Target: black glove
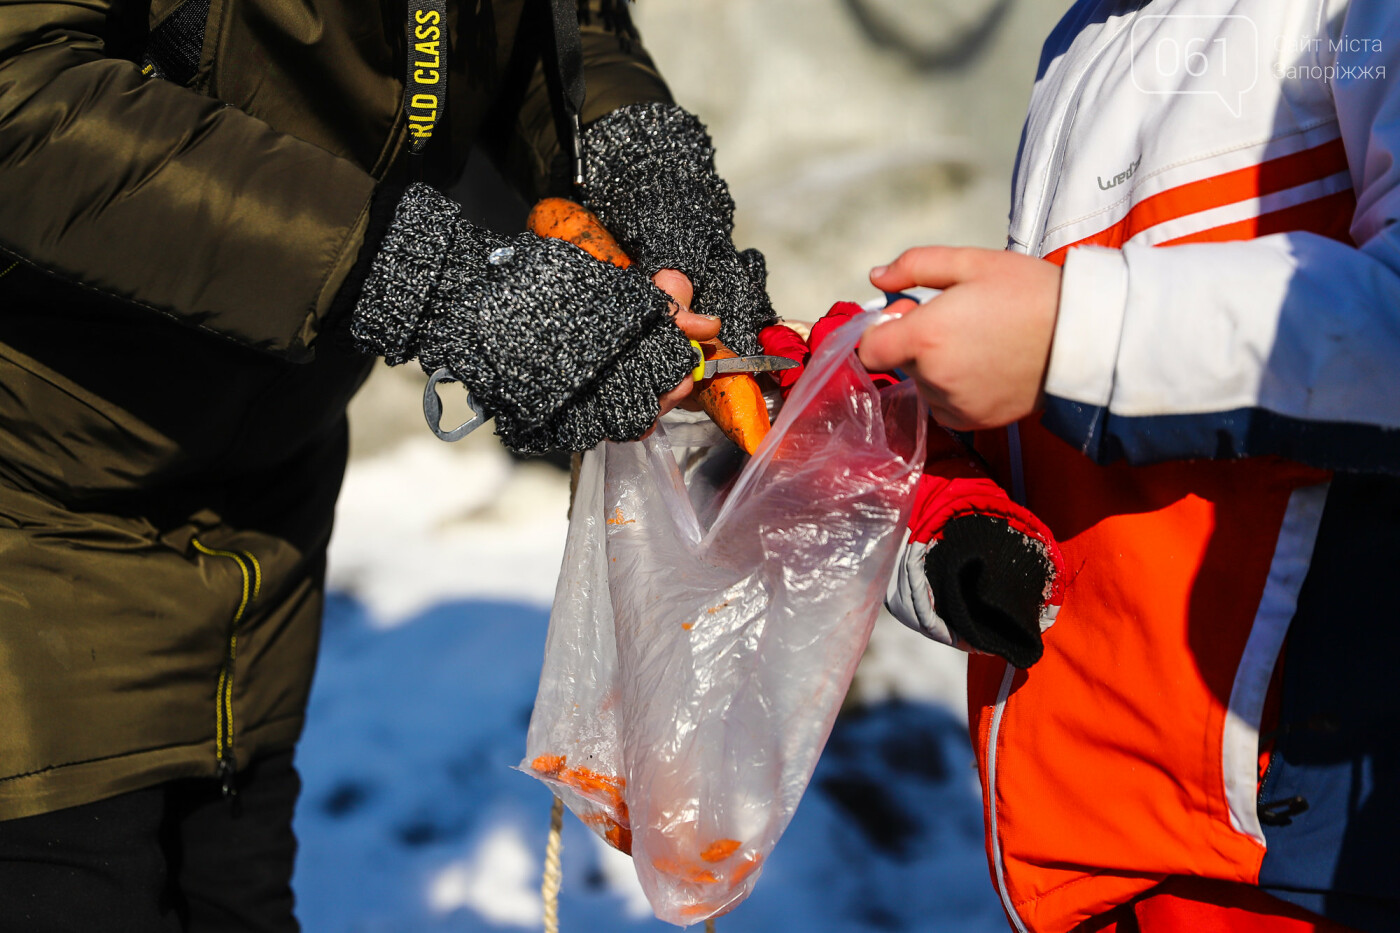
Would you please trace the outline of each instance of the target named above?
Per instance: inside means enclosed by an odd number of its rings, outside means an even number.
[[[928,435],[928,457],[916,491],[908,525],[909,535],[885,600],[888,608],[901,622],[938,641],[965,649],[1000,656],[1019,668],[1027,668],[1040,659],[1044,649],[1042,634],[1051,626],[1063,600],[1067,577],[1064,559],[1050,530],[1033,512],[1013,501],[955,436],[931,423]]]
[[[715,172],[713,143],[697,117],[674,105],[651,103],[625,106],[587,126],[582,139],[586,165],[585,188],[587,202],[648,278],[664,267],[684,272],[695,288],[691,310],[721,318],[720,340],[740,355],[759,354],[757,331],[777,321],[766,291],[766,266],[758,250],[736,251],[732,241],[734,204],[726,184]]]
[[[1027,668],[1039,660],[1043,652],[1041,616],[1055,571],[1040,542],[1012,527],[1008,520],[985,513],[968,513],[953,518],[945,524],[938,542],[925,555],[924,570],[938,613],[954,636],[976,651],[1000,656],[1019,668]]]
[[[669,298],[637,268],[624,270],[598,261],[571,244],[526,233],[505,238],[458,219],[458,204],[420,183],[407,188],[373,262],[351,316],[351,332],[359,349],[381,355],[393,366],[416,356],[427,372],[446,366],[495,421],[496,432],[508,447],[522,453],[588,449],[604,439],[633,440],[646,431],[659,415],[659,396],[678,385],[694,365],[689,341],[671,320]]]

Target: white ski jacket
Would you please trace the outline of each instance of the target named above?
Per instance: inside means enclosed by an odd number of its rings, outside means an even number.
[[[1066,932],[1178,874],[1253,884],[1346,924],[1372,930],[1400,927],[1393,839],[1400,830],[1399,692],[1390,685],[1400,649],[1400,607],[1392,583],[1400,541],[1400,182],[1400,4],[1390,0],[1081,0],[1045,43],[1014,180],[1009,248],[1065,264],[1043,415],[977,439],[998,477],[1046,523],[1059,541],[1071,577],[1041,662],[1022,672],[988,655],[969,658],[970,725],[982,780],[990,871],[1014,928]]]
[[[1400,65],[1400,3],[1306,0],[1159,0],[1147,4],[1078,3],[1052,36],[1033,96],[1014,188],[1010,248],[1065,261],[1062,301],[1047,382],[1048,426],[1100,460],[1120,454],[1134,461],[1277,453],[1343,469],[1395,465],[1393,445],[1372,445],[1378,433],[1400,426],[1400,227]]]

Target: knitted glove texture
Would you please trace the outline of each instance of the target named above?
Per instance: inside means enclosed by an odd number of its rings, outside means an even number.
[[[766,289],[766,267],[762,253],[753,249],[737,252],[732,241],[734,205],[727,186],[715,171],[713,143],[697,117],[674,105],[650,103],[624,106],[591,124],[583,133],[587,202],[648,278],[664,267],[684,272],[696,290],[691,310],[721,318],[720,340],[740,355],[759,353],[756,333],[776,319]]]
[[[392,366],[417,356],[426,372],[445,367],[472,392],[475,401],[495,419],[496,431],[509,448],[524,453],[588,449],[604,439],[631,440],[641,436],[659,414],[658,397],[681,382],[693,364],[689,342],[669,317],[669,299],[640,272],[599,262],[571,244],[529,234],[503,237],[459,220],[458,205],[425,185],[408,187],[369,273],[352,316],[351,332],[361,350],[382,355]]]

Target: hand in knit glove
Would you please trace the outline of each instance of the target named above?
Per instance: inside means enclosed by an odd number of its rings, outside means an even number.
[[[588,449],[604,439],[632,440],[647,432],[661,411],[658,398],[684,382],[694,363],[687,337],[670,318],[671,300],[638,268],[624,270],[596,260],[571,244],[526,233],[511,237],[497,235],[458,219],[458,205],[425,185],[411,185],[398,203],[394,219],[375,256],[351,317],[350,331],[360,349],[384,356],[392,366],[417,357],[427,373],[444,366],[469,389],[475,401],[495,419],[496,432],[509,448],[524,453]]]
[[[1036,516],[1012,500],[985,472],[976,458],[955,435],[931,422],[928,437],[928,453],[909,522],[909,535],[886,594],[887,609],[907,626],[947,645],[1000,656],[1020,668],[1032,666],[1043,654],[1042,633],[1052,625],[1062,599],[1066,568],[1054,537]],[[804,362],[828,335],[862,311],[858,304],[838,303],[813,327],[806,343],[794,331],[780,324],[766,328],[758,334],[764,352]],[[785,397],[802,373],[797,369],[779,373]],[[889,373],[870,373],[877,386],[896,382]]]
[[[726,184],[715,172],[713,143],[697,117],[674,105],[648,103],[625,106],[588,125],[583,134],[586,202],[648,277],[662,269],[675,269],[687,276],[695,288],[692,311],[721,318],[720,341],[742,356],[759,352],[756,333],[776,320],[766,290],[766,266],[758,250],[736,251],[732,241],[734,204]]]

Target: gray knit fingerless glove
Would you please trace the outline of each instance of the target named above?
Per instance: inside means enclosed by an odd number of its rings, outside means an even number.
[[[692,311],[718,316],[722,323],[720,339],[740,355],[760,353],[757,332],[776,320],[766,289],[766,269],[762,254],[752,249],[737,253],[732,241],[734,205],[727,186],[715,171],[713,143],[697,117],[674,105],[648,103],[625,106],[592,123],[583,133],[586,202],[648,277],[663,268],[674,268],[688,276],[695,289]]]
[[[598,261],[571,244],[526,233],[507,238],[458,220],[458,205],[426,185],[408,187],[371,267],[351,319],[351,332],[359,349],[381,355],[392,365],[417,357],[427,373],[446,366],[494,420],[496,432],[509,448],[525,454],[557,449],[586,450],[604,439],[633,440],[646,431],[659,415],[658,397],[678,385],[694,365],[688,340],[670,319],[668,298],[637,269],[624,270]]]

